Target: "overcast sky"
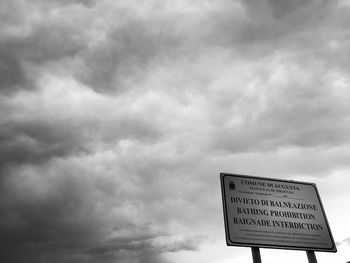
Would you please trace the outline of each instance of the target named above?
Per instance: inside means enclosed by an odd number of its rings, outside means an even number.
[[[149,1],[85,0],[1,0],[0,7],[0,257],[5,263],[187,263],[206,263],[251,262],[250,248],[226,247],[219,178],[220,171],[312,182],[317,183],[339,253],[316,253],[319,263],[350,261],[350,176],[350,30],[350,3],[346,0],[263,0],[256,1],[216,0],[155,0]],[[261,249],[263,263],[292,262],[307,262],[305,252]]]

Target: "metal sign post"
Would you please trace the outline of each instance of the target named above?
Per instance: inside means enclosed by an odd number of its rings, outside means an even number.
[[[306,252],[308,259],[309,263],[317,263],[316,257],[314,251],[306,251]]]
[[[261,258],[260,251],[259,247],[251,247],[253,262],[254,263],[262,263]],[[309,251],[307,250],[306,252],[308,260],[309,263],[317,263],[317,260],[314,251]]]
[[[253,263],[261,263],[261,259],[259,247],[251,247],[252,255],[253,259]]]

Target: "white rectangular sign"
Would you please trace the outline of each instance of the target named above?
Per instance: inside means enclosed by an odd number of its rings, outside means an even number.
[[[241,175],[220,173],[224,213],[226,236],[227,245],[236,246],[248,246],[290,249],[337,252],[336,248],[317,189],[315,184],[311,183],[282,180]]]

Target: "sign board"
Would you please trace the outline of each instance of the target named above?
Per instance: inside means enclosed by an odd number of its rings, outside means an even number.
[[[274,248],[336,252],[336,248],[317,189],[315,184],[311,183],[291,181],[275,179],[232,174],[220,173],[227,245],[232,246],[242,246]]]

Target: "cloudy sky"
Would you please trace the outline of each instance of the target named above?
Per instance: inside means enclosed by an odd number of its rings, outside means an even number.
[[[350,190],[350,72],[350,2],[346,0],[263,0],[256,1],[230,0],[155,0],[149,1],[85,0],[1,0],[0,7],[0,257],[5,263],[175,263],[179,262],[206,263],[251,262],[250,248],[226,247],[219,178],[219,172],[227,172],[315,182],[318,186],[338,248],[338,253],[316,253],[319,262],[345,262],[350,260]],[[261,249],[264,263],[291,262],[307,262],[305,252]]]

